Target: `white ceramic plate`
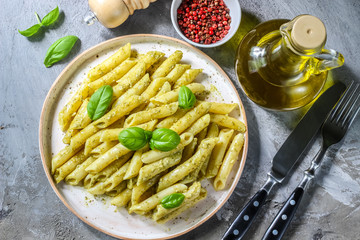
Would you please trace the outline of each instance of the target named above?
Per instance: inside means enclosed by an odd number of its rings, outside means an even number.
[[[39,128],[40,150],[45,172],[52,187],[63,203],[79,218],[91,226],[105,233],[118,238],[127,239],[167,239],[181,235],[197,227],[215,214],[231,195],[239,179],[245,163],[248,144],[248,137],[245,133],[245,144],[238,161],[235,165],[227,182],[226,190],[215,192],[210,182],[206,180],[201,183],[208,191],[208,197],[190,211],[186,211],[176,219],[163,225],[158,224],[153,221],[142,216],[129,215],[125,209],[119,209],[110,205],[108,197],[95,197],[87,192],[81,187],[73,186],[62,183],[56,185],[50,173],[50,168],[52,155],[58,153],[65,145],[61,142],[64,134],[60,129],[57,118],[59,112],[79,86],[90,68],[101,62],[113,53],[121,46],[129,42],[132,44],[132,48],[141,53],[153,50],[162,51],[168,56],[176,50],[181,50],[183,54],[182,63],[192,64],[192,68],[203,68],[203,73],[197,77],[196,81],[204,84],[211,92],[208,100],[229,103],[234,102],[240,104],[240,110],[231,115],[242,120],[246,125],[246,119],[244,109],[238,94],[231,81],[222,69],[210,58],[199,50],[184,42],[176,39],[155,35],[141,35],[131,35],[112,39],[102,43],[84,52],[70,63],[57,78],[50,90],[43,105]]]

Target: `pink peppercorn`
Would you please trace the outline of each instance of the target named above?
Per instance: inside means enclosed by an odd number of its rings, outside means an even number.
[[[187,38],[197,43],[205,44],[209,44],[214,43],[224,38],[230,28],[231,18],[228,9],[223,0],[183,0],[181,4],[177,10],[177,20],[180,28]]]

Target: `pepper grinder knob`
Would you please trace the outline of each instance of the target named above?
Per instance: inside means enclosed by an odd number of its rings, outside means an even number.
[[[135,10],[140,9],[144,9],[148,7],[151,2],[155,2],[157,0],[90,0],[88,1],[91,13],[84,18],[85,24],[92,25],[97,19],[101,23],[108,28],[114,28],[120,25],[131,15],[132,15]]]

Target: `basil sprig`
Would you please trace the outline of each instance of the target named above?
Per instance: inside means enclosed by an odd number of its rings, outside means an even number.
[[[180,136],[174,131],[169,129],[163,128],[154,130],[153,132],[144,130],[138,127],[132,127],[125,129],[120,132],[118,137],[121,144],[129,149],[133,151],[140,149],[148,143],[150,144],[151,149],[157,149],[161,151],[169,151],[177,147],[180,142]]]
[[[185,195],[181,193],[174,193],[164,197],[161,201],[161,205],[166,209],[176,208],[176,207],[180,206],[183,202],[185,198]]]
[[[130,127],[120,132],[118,138],[121,144],[129,149],[133,151],[140,149],[146,145],[149,141],[152,135],[152,131],[147,131],[141,128],[137,127]]]
[[[45,27],[49,26],[55,22],[58,19],[59,15],[59,10],[58,6],[50,12],[41,20],[40,19],[37,13],[35,13],[36,19],[37,17],[38,24],[36,24],[27,29],[22,31],[18,30],[19,33],[26,37],[29,37],[37,33],[41,27],[45,26]]]
[[[192,91],[187,87],[186,86],[182,86],[179,91],[178,99],[179,105],[180,108],[185,109],[189,109],[193,107],[196,101],[196,98]]]
[[[41,22],[41,25],[44,26],[49,26],[51,25],[58,19],[59,15],[59,10],[58,5],[56,8],[51,11],[45,16],[44,17]]]
[[[150,148],[153,149],[157,149],[161,151],[169,151],[175,148],[180,142],[180,138],[179,134],[172,130],[165,128],[161,128],[154,130],[152,134],[152,138],[150,140]]]
[[[106,112],[111,102],[113,94],[113,90],[111,86],[107,85],[100,87],[91,97],[87,105],[87,113],[91,120],[96,120],[103,116]]]
[[[48,67],[52,66],[55,63],[61,60],[67,56],[70,52],[74,45],[78,39],[78,37],[71,35],[70,35],[59,39],[51,45],[47,51],[44,61],[45,66]]]

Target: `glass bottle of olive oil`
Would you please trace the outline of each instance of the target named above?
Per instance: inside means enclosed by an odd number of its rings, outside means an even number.
[[[333,50],[327,50],[323,48],[326,41],[326,30],[324,25],[319,18],[309,15],[300,15],[291,21],[283,19],[272,20],[260,24],[248,33],[242,40],[237,50],[235,67],[239,81],[243,90],[250,99],[261,106],[266,108],[280,110],[291,110],[304,106],[313,100],[319,93],[324,85],[329,70],[343,65],[344,59],[341,54]]]

